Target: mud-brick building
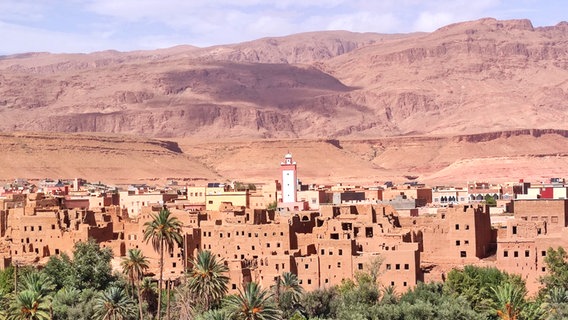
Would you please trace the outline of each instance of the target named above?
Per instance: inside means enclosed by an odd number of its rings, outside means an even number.
[[[108,242],[117,244],[118,237],[115,228],[113,218],[118,219],[117,212],[108,213],[111,208],[102,208],[97,211],[72,209],[61,209],[60,198],[45,197],[41,192],[27,195],[14,195],[0,200],[3,210],[0,211],[0,231],[2,238],[2,244],[0,252],[2,259],[0,267],[6,267],[11,264],[29,264],[45,262],[49,256],[65,253],[71,254],[75,243],[79,241],[85,241],[92,238],[100,242]]]
[[[273,285],[275,279],[284,272],[291,272],[297,274],[302,286],[307,290],[340,284],[343,279],[352,279],[357,272],[367,271],[372,262],[379,257],[382,261],[380,280],[386,285],[392,285],[402,290],[415,285],[421,278],[419,244],[413,241],[410,230],[401,228],[392,207],[377,205],[326,205],[321,207],[319,211],[285,212],[281,213],[263,210],[253,210],[240,207],[233,207],[228,204],[218,212],[208,212],[207,220],[200,221],[198,230],[194,239],[194,246],[200,250],[209,250],[225,260],[230,270],[230,292],[236,291],[244,282],[255,281],[266,287]]]
[[[568,230],[568,200],[560,199],[535,199],[533,200],[515,200],[513,204],[514,218],[508,221],[506,227],[499,230],[497,241],[498,247],[496,258],[496,266],[505,271],[521,275],[527,281],[527,289],[531,292],[536,292],[539,287],[539,278],[547,273],[545,261],[546,253],[549,248],[568,247],[568,239],[564,236]]]
[[[404,290],[415,285],[417,281],[421,279],[419,244],[413,241],[409,229],[401,228],[393,208],[389,206],[369,204],[359,205],[328,205],[320,207],[320,215],[315,218],[315,226],[311,234],[298,235],[298,240],[302,249],[295,258],[298,276],[304,287],[308,290],[340,284],[343,279],[352,279],[357,272],[368,271],[374,260],[378,259],[382,261],[379,280],[386,286],[391,285],[400,290]]]
[[[200,250],[209,250],[227,262],[230,270],[230,278],[229,289],[235,291],[245,282],[256,281],[265,287],[273,284],[274,278],[287,271],[292,271],[293,258],[291,253],[294,246],[291,235],[291,226],[288,219],[268,211],[259,209],[253,210],[242,207],[234,207],[226,203],[219,212],[208,212],[208,220],[200,222],[199,233],[199,239],[196,244]]]
[[[159,261],[160,257],[159,252],[154,246],[151,239],[144,240],[145,224],[153,220],[154,215],[158,215],[163,206],[142,207],[140,214],[134,219],[120,219],[115,225],[119,240],[110,241],[101,245],[107,245],[112,247],[116,257],[124,256],[127,251],[131,249],[140,249],[150,262],[149,274],[157,275],[159,271]],[[187,261],[197,252],[200,241],[200,235],[198,226],[200,222],[207,219],[207,215],[203,212],[197,211],[189,211],[173,208],[169,208],[172,217],[176,218],[180,221],[182,226],[181,230],[182,242],[181,246],[176,245],[165,249],[164,260],[164,279],[169,280],[176,280],[183,274],[187,267]]]
[[[441,208],[436,215],[415,217],[399,217],[400,222],[403,227],[411,228],[413,241],[420,243],[421,260],[424,273],[424,281],[440,281],[444,279],[445,273],[453,267],[479,263],[481,259],[494,255],[496,248],[496,233],[491,227],[489,212],[481,205],[464,205],[454,207]]]

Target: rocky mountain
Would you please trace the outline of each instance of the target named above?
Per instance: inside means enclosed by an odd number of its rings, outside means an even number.
[[[30,53],[0,57],[0,128],[3,149],[11,151],[0,155],[0,177],[59,175],[125,179],[129,177],[152,180],[173,177],[240,179],[248,177],[273,180],[273,159],[290,149],[306,164],[306,177],[325,179],[367,180],[400,179],[406,175],[418,175],[422,181],[458,181],[485,177],[499,179],[560,175],[558,168],[565,167],[568,123],[568,23],[536,28],[527,20],[500,21],[488,18],[446,26],[430,33],[390,35],[337,31],[308,33],[205,48],[182,46],[151,51],[122,52],[108,51],[85,54]],[[237,164],[253,158],[258,160],[243,173]]]
[[[84,54],[55,55],[42,53],[5,56],[0,59],[0,131],[97,132],[136,134],[150,137],[271,138],[377,137],[409,134],[466,132],[477,133],[486,131],[537,128],[568,129],[565,109],[568,93],[568,23],[562,23],[554,27],[534,28],[528,20],[510,21],[483,19],[448,26],[427,34],[388,35],[341,32],[308,33],[279,38],[268,38],[240,44],[202,48],[183,46],[162,50],[120,53],[113,51]]]

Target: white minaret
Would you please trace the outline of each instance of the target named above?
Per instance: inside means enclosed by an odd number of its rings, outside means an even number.
[[[296,162],[294,162],[290,153],[287,153],[284,158],[284,162],[281,162],[282,182],[282,203],[292,203],[297,202],[297,171]]]

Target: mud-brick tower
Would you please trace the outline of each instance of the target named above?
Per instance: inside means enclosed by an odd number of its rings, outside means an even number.
[[[293,203],[297,202],[297,169],[296,162],[292,160],[292,156],[289,152],[284,156],[284,160],[285,161],[281,162],[282,184],[282,203]]]

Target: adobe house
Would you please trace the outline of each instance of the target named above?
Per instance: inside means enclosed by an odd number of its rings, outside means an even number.
[[[539,287],[539,278],[547,273],[545,261],[547,248],[568,247],[568,240],[564,235],[568,226],[568,200],[560,199],[556,200],[548,199],[534,199],[532,200],[515,200],[513,203],[514,219],[507,221],[506,228],[500,229],[497,240],[498,246],[496,257],[496,266],[505,271],[521,275],[526,281],[529,292],[536,292]]]
[[[411,228],[413,232],[413,238],[420,243],[421,258],[425,268],[424,281],[440,281],[444,279],[444,273],[454,266],[462,266],[466,264],[475,264],[480,263],[482,259],[494,255],[496,248],[495,242],[496,232],[492,231],[489,212],[482,206],[466,205],[439,209],[437,215],[431,216],[409,217],[400,217],[399,221],[403,227]],[[437,269],[438,265],[442,268]]]

